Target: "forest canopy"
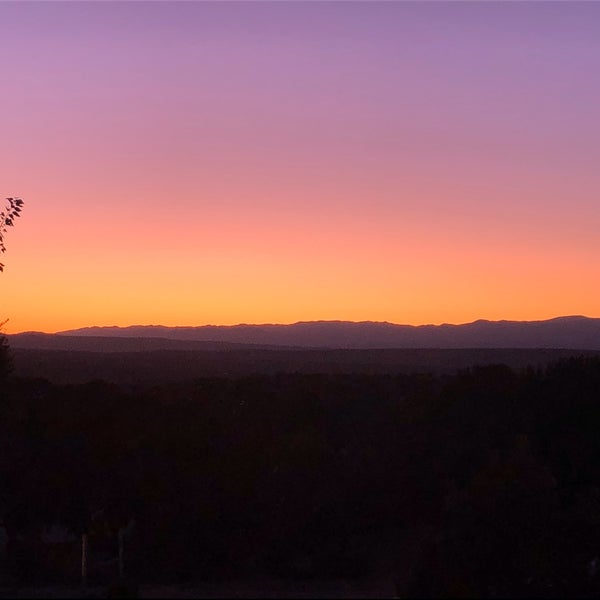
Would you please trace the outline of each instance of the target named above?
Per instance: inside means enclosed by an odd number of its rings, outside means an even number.
[[[539,369],[514,370],[502,365],[475,367],[450,375],[261,375],[227,379],[213,378],[131,391],[100,381],[61,387],[40,379],[13,379],[2,384],[0,476],[5,483],[0,500],[0,513],[10,541],[2,568],[3,581],[78,581],[79,534],[88,531],[96,562],[90,561],[90,580],[102,583],[115,573],[100,566],[115,556],[117,532],[133,522],[126,544],[126,572],[138,581],[177,582],[226,579],[356,579],[393,573],[400,593],[411,596],[598,595],[600,586],[594,567],[600,530],[600,401],[600,361],[595,358],[573,358]],[[55,527],[69,531],[73,541],[49,548],[45,532]]]

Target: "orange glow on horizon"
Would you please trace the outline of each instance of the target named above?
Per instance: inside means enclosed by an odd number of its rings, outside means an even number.
[[[597,315],[600,282],[587,276],[595,258],[584,238],[568,252],[542,237],[534,241],[530,231],[513,231],[510,243],[485,231],[478,236],[464,223],[419,224],[417,220],[399,225],[381,219],[375,228],[348,216],[337,218],[337,230],[329,224],[294,218],[276,221],[213,216],[210,224],[187,223],[141,223],[133,229],[130,221],[111,223],[111,217],[97,217],[93,223],[72,222],[59,237],[45,228],[45,214],[30,200],[18,228],[10,231],[7,268],[0,281],[3,291],[0,308],[9,318],[6,333],[33,330],[52,332],[87,326],[149,324],[190,326],[207,324],[282,323],[315,320],[387,321],[404,324],[461,323],[480,319],[538,320],[571,314]]]

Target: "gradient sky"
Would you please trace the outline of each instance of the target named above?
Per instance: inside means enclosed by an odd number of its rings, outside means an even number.
[[[23,219],[6,236],[5,272],[0,277],[0,315],[10,318],[6,331],[40,330],[49,332],[88,325],[281,323],[318,319],[381,320],[411,324],[473,321],[477,319],[541,319],[570,314],[600,315],[600,3],[557,2],[545,3],[151,2],[4,2],[0,4],[0,195],[24,197]]]

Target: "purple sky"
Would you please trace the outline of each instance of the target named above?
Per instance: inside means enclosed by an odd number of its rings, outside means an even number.
[[[27,203],[26,216],[9,238],[0,311],[10,315],[13,330],[31,328],[50,330],[80,325],[143,322],[189,324],[341,318],[420,323],[491,318],[542,318],[571,313],[600,314],[600,242],[600,3],[556,2],[269,2],[37,2],[0,3],[2,77],[0,171],[3,195],[22,195]],[[31,298],[47,297],[43,312]]]

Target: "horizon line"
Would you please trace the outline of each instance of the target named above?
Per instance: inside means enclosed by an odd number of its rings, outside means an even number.
[[[221,324],[183,325],[143,324],[121,325],[95,325],[78,327],[50,332],[35,330],[26,330],[13,333],[2,334],[5,335],[38,334],[55,335],[84,330],[97,329],[118,329],[123,330],[137,328],[189,329],[195,329],[212,327],[225,328],[248,327],[289,327],[294,325],[328,323],[363,324],[375,324],[417,328],[426,327],[457,326],[456,327],[478,323],[538,323],[558,320],[573,319],[587,319],[592,320],[600,317],[591,317],[579,314],[561,315],[544,319],[519,320],[515,319],[498,319],[494,320],[481,318],[466,322],[458,323],[451,323],[447,322],[414,324],[398,323],[389,321],[363,320],[358,321],[338,319],[321,319],[298,321],[286,323],[252,323],[242,322],[234,324]]]

